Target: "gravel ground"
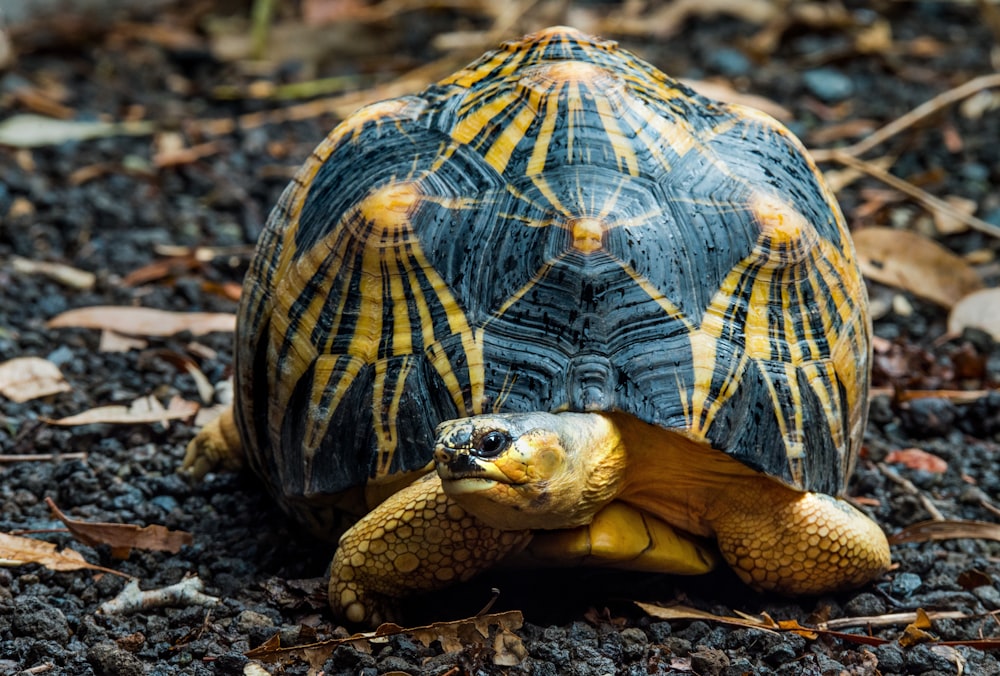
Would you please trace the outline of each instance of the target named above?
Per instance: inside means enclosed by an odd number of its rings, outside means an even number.
[[[193,542],[175,554],[137,550],[119,560],[107,545],[89,546],[59,532],[35,536],[77,550],[89,561],[135,577],[143,589],[157,589],[196,574],[220,604],[152,608],[126,615],[97,611],[126,586],[122,577],[83,570],[57,572],[39,565],[0,568],[0,673],[90,674],[263,673],[244,654],[279,633],[284,645],[343,636],[316,597],[331,549],[297,533],[269,503],[252,477],[220,473],[192,486],[174,472],[195,429],[188,423],[60,427],[43,422],[107,404],[128,404],[140,397],[199,399],[198,386],[176,355],[194,359],[212,384],[230,375],[230,335],[219,333],[148,339],[145,348],[102,353],[98,330],[46,328],[47,320],[71,308],[102,304],[188,311],[234,311],[235,304],[218,290],[242,277],[247,258],[237,252],[253,241],[293,169],[337,121],[327,114],[212,135],[199,123],[272,108],[273,102],[215,99],[214,86],[250,83],[254,77],[210,56],[203,41],[179,43],[112,22],[78,41],[25,40],[31,47],[0,75],[0,118],[38,108],[29,95],[42,90],[82,120],[137,118],[155,120],[158,136],[119,136],[24,150],[0,147],[0,362],[23,356],[43,356],[59,366],[73,390],[20,404],[0,397],[0,455],[53,454],[52,459],[0,463],[0,532],[61,528],[43,500],[49,497],[73,519],[163,526],[193,534]],[[979,638],[1000,635],[995,613],[1000,607],[1000,544],[982,538],[894,545],[895,568],[879,582],[853,593],[794,600],[754,594],[727,571],[692,579],[597,571],[495,572],[442,594],[408,603],[412,623],[469,618],[501,591],[493,611],[521,610],[525,624],[514,632],[525,650],[516,665],[496,665],[497,643],[420,642],[421,633],[404,633],[378,643],[340,646],[314,667],[327,673],[738,674],[1000,674],[1000,661]],[[793,128],[814,148],[817,132],[847,118],[882,124],[949,87],[990,70],[995,37],[973,6],[921,3],[886,3],[892,14],[859,9],[849,13],[854,26],[792,24],[767,56],[749,55],[745,38],[760,28],[733,18],[692,19],[670,40],[635,37],[620,41],[677,77],[720,77],[787,107],[794,116]],[[891,534],[925,519],[996,521],[999,498],[1000,393],[967,405],[934,398],[903,403],[885,396],[874,398],[866,449],[849,492]],[[876,384],[882,387],[983,389],[1000,384],[1000,349],[984,334],[943,340],[945,311],[904,293],[876,323],[876,333],[894,346],[877,360]],[[960,195],[978,202],[980,215],[1000,225],[1000,117],[993,111],[975,119],[950,107],[930,124],[900,136],[884,148],[898,158],[893,170],[937,195]],[[952,611],[961,617],[934,620],[928,632],[942,641],[899,642],[907,622],[842,629],[887,641],[875,646],[826,635],[815,638],[700,620],[655,620],[631,601],[681,603],[718,615],[745,613],[804,623],[914,611]],[[915,204],[903,201],[862,216],[879,184],[863,179],[839,193],[849,220],[918,229],[930,222]],[[404,69],[428,59],[427,36],[470,24],[455,12],[409,13],[391,68]],[[179,258],[165,276],[130,285],[126,276],[162,257],[162,245],[236,247],[236,253],[198,263]],[[96,274],[94,287],[81,290],[20,269],[15,257],[67,264]],[[190,145],[211,142],[210,152],[195,161],[162,167],[153,160],[175,131]],[[948,463],[943,472],[886,462],[890,452],[917,446]],[[855,37],[881,20],[891,21],[895,49],[860,49]],[[958,253],[1000,251],[997,242],[974,232],[940,238]],[[361,57],[324,66],[318,74],[373,78],[372,59]],[[545,6],[510,33],[572,19]],[[308,664],[295,660],[272,671],[307,674]],[[276,80],[299,76],[291,70],[273,75]],[[404,21],[388,27],[399,38]]]

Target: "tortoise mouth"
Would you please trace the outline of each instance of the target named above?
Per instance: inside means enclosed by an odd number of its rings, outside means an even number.
[[[476,493],[493,490],[498,484],[496,480],[481,476],[468,476],[464,477],[447,479],[442,476],[442,484],[449,495],[460,495]]]
[[[439,445],[435,453],[438,475],[451,493],[460,492],[472,492],[486,490],[500,484],[515,484],[496,464],[471,454],[466,449],[457,449],[449,448]]]

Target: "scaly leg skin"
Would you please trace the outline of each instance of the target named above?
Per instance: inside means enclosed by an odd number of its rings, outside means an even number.
[[[233,408],[229,406],[216,418],[205,425],[187,447],[180,471],[196,479],[200,479],[207,473],[218,469],[237,470],[243,466],[244,458],[243,448],[235,422]]]
[[[522,549],[531,539],[532,531],[504,531],[485,525],[444,494],[437,474],[429,474],[391,496],[371,511],[342,536],[332,563],[328,592],[330,605],[335,614],[351,623],[376,626],[393,618],[393,601],[410,593],[435,590],[469,578],[493,565],[497,561]]]
[[[718,514],[712,520],[722,555],[744,581],[757,589],[789,594],[818,594],[860,586],[883,574],[890,565],[889,544],[880,527],[846,501],[822,494],[797,492],[766,478],[746,482],[717,501]]]

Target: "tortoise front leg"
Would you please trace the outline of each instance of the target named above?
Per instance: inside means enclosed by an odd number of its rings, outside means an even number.
[[[725,559],[743,580],[755,588],[789,594],[818,594],[860,586],[873,580],[889,569],[890,551],[886,536],[877,524],[844,500],[822,494],[794,491],[766,477],[741,481],[716,502],[715,514],[711,521],[717,535],[719,548]]]
[[[429,474],[391,496],[371,511],[342,536],[332,563],[328,591],[330,604],[334,613],[350,622],[375,626],[392,617],[394,600],[412,593],[438,589],[469,578],[490,567],[499,560],[522,549],[532,539],[531,531],[504,531],[485,525],[444,494],[438,475]]]

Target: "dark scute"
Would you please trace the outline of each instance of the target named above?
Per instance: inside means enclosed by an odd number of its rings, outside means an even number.
[[[712,447],[725,451],[745,465],[791,484],[792,480],[784,443],[775,409],[771,402],[767,383],[757,363],[750,360],[740,381],[738,389],[720,408],[707,435]]]
[[[804,462],[804,484],[812,491],[835,495],[840,493],[843,488],[843,474],[841,450],[846,454],[846,449],[839,449],[835,445],[829,423],[824,414],[824,406],[808,383],[806,373],[800,369],[797,373],[797,380],[795,384],[803,400],[802,404],[804,444],[805,449]],[[846,411],[847,402],[839,381],[833,394],[842,412]],[[839,422],[845,435],[848,430],[846,418]],[[790,403],[787,408],[790,414],[794,412]]]
[[[394,124],[367,130],[354,141],[341,146],[322,164],[311,183],[299,216],[299,226],[295,239],[298,252],[308,252],[340,222],[344,215],[374,189],[395,181],[414,180],[430,173],[433,164],[438,159],[442,146],[451,141],[445,134],[435,129],[429,129],[409,121],[399,121]]]

